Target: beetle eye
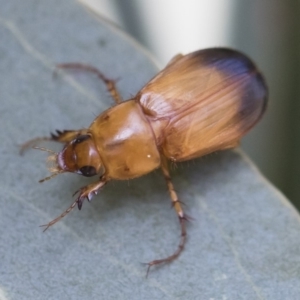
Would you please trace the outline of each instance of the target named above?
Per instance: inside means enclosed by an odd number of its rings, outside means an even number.
[[[83,176],[89,177],[93,176],[97,174],[96,168],[92,166],[83,166],[85,167],[81,167],[79,170]]]

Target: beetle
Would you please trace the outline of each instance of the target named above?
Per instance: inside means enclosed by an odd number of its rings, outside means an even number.
[[[122,102],[114,81],[107,78],[97,69],[92,66],[74,63],[58,65],[58,67],[68,69],[82,69],[96,74],[106,85],[116,104],[97,116],[87,129],[57,131],[49,137],[33,139],[23,145],[22,150],[39,140],[50,140],[66,144],[59,153],[43,148],[38,148],[52,153],[48,158],[56,164],[50,170],[53,174],[40,181],[42,182],[64,172],[76,173],[87,177],[98,175],[99,180],[79,189],[75,202],[57,218],[45,225],[45,230],[62,218],[76,206],[81,209],[84,199],[91,200],[105,184],[112,180],[125,180],[139,177],[160,167],[166,181],[172,204],[178,216],[181,229],[180,242],[175,252],[165,258],[154,260],[148,263],[147,275],[151,266],[172,261],[179,256],[185,245],[187,236],[185,224],[187,218],[173,186],[167,162],[179,162],[193,159],[217,151],[237,147],[241,138],[261,119],[266,109],[268,94],[266,83],[262,74],[248,57],[237,51],[225,48],[210,48],[183,55],[177,55],[132,98]]]

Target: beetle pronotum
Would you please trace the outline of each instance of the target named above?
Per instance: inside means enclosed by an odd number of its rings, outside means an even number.
[[[122,102],[114,81],[107,78],[97,69],[87,65],[77,64],[63,64],[58,67],[83,69],[96,74],[106,85],[116,104],[95,118],[88,129],[56,131],[51,137],[37,138],[23,145],[22,150],[38,140],[51,140],[66,144],[59,154],[43,148],[39,149],[51,152],[49,159],[55,162],[56,166],[50,170],[52,175],[40,181],[44,181],[66,171],[88,176],[100,175],[99,180],[79,189],[77,199],[65,212],[45,226],[45,230],[62,218],[76,206],[81,209],[84,199],[90,200],[105,184],[114,179],[119,180],[131,179],[161,168],[166,181],[172,203],[178,216],[181,228],[181,237],[178,247],[174,253],[167,257],[148,262],[147,275],[151,266],[172,261],[180,255],[186,242],[185,214],[173,186],[168,167],[168,161],[177,162],[188,160],[216,151],[236,147],[241,139],[261,118],[266,108],[267,100],[267,88],[263,77],[249,58],[234,50],[223,48],[214,48],[197,51],[186,55],[178,55],[170,61],[168,65],[152,79],[131,99]]]

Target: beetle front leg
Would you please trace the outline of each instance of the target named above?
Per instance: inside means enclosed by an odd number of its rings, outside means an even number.
[[[172,205],[175,209],[179,219],[181,230],[181,235],[179,244],[177,250],[171,255],[162,259],[154,260],[148,263],[147,262],[148,267],[146,276],[148,276],[149,271],[152,266],[157,265],[163,263],[167,263],[172,261],[178,257],[183,250],[186,242],[186,235],[187,237],[186,230],[185,221],[187,220],[187,216],[184,213],[181,206],[181,202],[180,202],[176,193],[174,189],[169,172],[168,167],[167,161],[165,157],[162,157],[162,163],[161,168],[166,181],[170,196],[171,197]]]
[[[73,194],[73,196],[78,193],[79,193],[79,196],[78,196],[76,201],[78,206],[78,209],[81,210],[83,202],[86,198],[90,202],[93,196],[98,194],[99,189],[103,187],[103,186],[110,180],[103,175],[102,175],[99,182],[95,182],[81,188]]]
[[[73,140],[78,136],[86,134],[86,130],[64,130],[62,131],[58,130],[57,129],[55,133],[52,133],[51,131],[50,136],[51,134],[50,140],[63,143],[67,143],[72,141]]]
[[[98,193],[99,189],[103,187],[109,180],[105,176],[101,176],[99,181],[97,182],[92,183],[86,186],[81,188],[77,191],[74,194],[80,193],[76,199],[71,205],[68,209],[67,209],[59,216],[48,223],[40,226],[41,227],[45,227],[44,231],[46,231],[49,227],[53,225],[59,221],[70,212],[73,210],[76,205],[78,206],[79,210],[81,210],[84,199],[87,198],[89,202],[90,200],[91,202],[92,197]]]
[[[20,146],[20,152],[21,156],[24,152],[24,151],[33,146],[37,143],[43,141],[53,141],[63,143],[67,143],[71,141],[77,137],[77,136],[82,135],[86,133],[86,130],[65,130],[61,131],[57,129],[55,133],[50,133],[50,136],[38,137],[30,140],[24,143]]]

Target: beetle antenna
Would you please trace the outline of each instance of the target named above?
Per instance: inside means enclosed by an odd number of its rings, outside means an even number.
[[[74,209],[74,208],[77,204],[78,201],[77,198],[75,202],[71,204],[71,206],[67,209],[59,216],[50,222],[46,224],[42,225],[39,226],[41,227],[45,227],[43,231],[44,232],[51,226],[58,222],[60,220],[72,210]]]
[[[43,151],[56,155],[58,155],[58,153],[54,151],[47,148],[43,147],[34,146],[33,149],[35,149]]]
[[[51,154],[51,155],[48,156],[47,161],[51,163],[52,162],[56,161],[58,154],[58,153],[54,151],[47,148],[43,147],[34,146],[33,149],[35,149],[47,152]],[[45,181],[49,180],[53,178],[59,174],[63,173],[65,171],[56,166],[54,167],[48,167],[49,171],[52,173],[51,175],[40,180],[38,181],[41,183]]]
[[[48,137],[37,137],[39,138],[35,138],[28,141],[20,145],[20,152],[19,150],[20,155],[23,155],[25,151],[36,143],[42,141],[49,141],[52,139]]]
[[[43,178],[44,179],[39,180],[39,183],[41,183],[45,181],[49,180],[61,173],[63,173],[62,169],[60,172],[60,170],[56,172],[47,177]]]

